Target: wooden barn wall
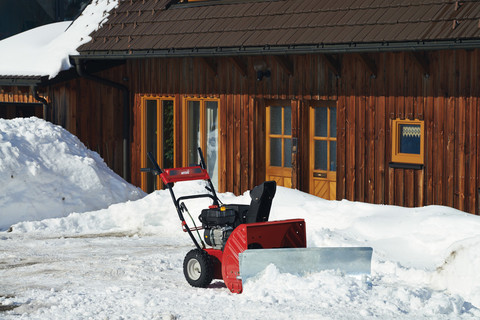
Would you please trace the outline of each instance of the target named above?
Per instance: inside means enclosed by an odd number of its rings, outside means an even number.
[[[410,53],[387,53],[371,54],[366,57],[375,62],[376,77],[372,77],[372,71],[359,55],[344,56],[339,87],[338,112],[338,145],[337,198],[377,203],[392,204],[411,207],[435,204],[451,206],[472,213],[478,212],[478,198],[480,158],[480,49],[468,51],[462,50],[423,53],[419,58]],[[422,170],[404,169],[394,169],[388,166],[391,160],[391,142],[390,121],[395,118],[425,120],[425,164]]]
[[[219,183],[221,192],[227,190],[239,194],[262,182],[265,178],[264,147],[264,109],[265,101],[274,100],[289,100],[309,99],[323,99],[336,100],[336,78],[325,62],[323,56],[299,56],[277,59],[269,56],[233,58],[224,57],[215,59],[201,58],[180,58],[133,60],[128,62],[127,69],[131,91],[137,94],[134,104],[133,138],[137,142],[140,138],[140,95],[157,95],[174,98],[178,107],[182,99],[192,97],[201,97],[216,98],[220,100],[219,143],[222,150]],[[256,81],[256,74],[253,65],[265,63],[271,71],[271,77]],[[140,165],[139,144],[135,144],[133,153],[132,166],[137,169]],[[177,128],[182,128],[180,107],[176,109]],[[181,148],[176,148],[176,165],[181,165]],[[177,130],[175,134],[179,145],[182,140],[182,130]],[[133,182],[139,184],[139,173],[132,172]],[[294,103],[294,108],[305,108],[306,104]],[[292,130],[298,127],[294,124]],[[308,181],[303,184],[308,187]]]
[[[299,139],[299,153],[294,159],[294,183],[297,188],[308,191],[308,108],[310,100],[337,100],[337,198],[368,202],[412,206],[440,204],[475,213],[479,205],[478,198],[480,158],[480,49],[426,52],[416,55],[406,52],[397,53],[345,54],[331,56],[317,55],[298,55],[280,59],[269,56],[232,58],[179,58],[131,59],[124,65],[102,72],[97,75],[128,86],[131,98],[131,176],[133,184],[140,185],[140,96],[145,95],[156,95],[173,98],[177,106],[175,115],[177,147],[175,151],[175,165],[181,165],[182,118],[180,104],[184,97],[214,97],[220,100],[219,144],[222,150],[220,180],[220,191],[229,191],[240,194],[265,178],[265,104],[271,100],[292,100],[292,114],[297,117],[292,124],[293,135]],[[82,79],[51,87],[52,103],[56,111],[57,121],[79,136],[86,145],[100,153],[117,173],[121,173],[122,98],[119,90]],[[425,121],[425,166],[420,170],[391,168],[391,143],[390,120],[396,118],[421,119]],[[272,72],[271,77],[257,82],[253,66],[264,61]],[[336,74],[335,58],[340,68],[340,76]]]
[[[109,167],[122,177],[123,156],[122,135],[122,112],[123,104],[122,95],[120,91],[114,88],[91,81],[80,78],[49,87],[49,95],[51,98],[50,106],[53,114],[52,122],[62,126],[78,137],[90,149],[99,153],[103,158]],[[101,75],[105,77],[115,79],[118,74],[122,74],[121,68],[112,68]]]

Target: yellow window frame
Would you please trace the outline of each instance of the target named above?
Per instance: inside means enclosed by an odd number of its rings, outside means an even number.
[[[220,99],[216,98],[198,98],[194,97],[192,98],[184,98],[182,112],[183,110],[183,124],[184,124],[182,132],[183,134],[183,155],[184,153],[183,163],[185,166],[192,165],[188,163],[188,156],[187,156],[189,148],[188,139],[188,131],[189,129],[187,125],[188,123],[188,102],[199,102],[200,122],[200,146],[204,155],[206,161],[208,156],[206,155],[207,147],[207,143],[206,112],[206,102],[212,101],[217,102],[218,110],[218,122],[220,119]],[[219,141],[216,142],[219,143]]]
[[[173,103],[174,124],[175,122],[176,106],[175,99],[171,97],[152,95],[146,95],[141,97],[141,152],[140,163],[142,168],[152,167],[152,166],[147,157],[146,143],[147,139],[147,110],[146,105],[147,101],[156,101],[157,113],[156,126],[157,130],[162,129],[161,132],[163,132],[163,119],[158,115],[163,114],[163,101],[169,101]],[[156,144],[157,154],[154,155],[158,164],[162,168],[164,168],[163,157],[163,133],[157,134]],[[147,185],[147,176],[151,173],[141,173],[141,188],[146,191]],[[156,176],[156,181],[158,188],[162,187],[160,176]],[[176,148],[175,143],[173,150],[175,159]]]
[[[415,120],[401,119],[397,118],[397,119],[392,120],[392,162],[400,163],[419,164],[424,164],[424,144],[425,138],[424,121],[416,119]],[[420,154],[406,153],[402,153],[400,150],[400,139],[401,129],[400,129],[402,125],[411,125],[420,126]]]
[[[183,126],[182,130],[183,142],[183,153],[182,162],[185,167],[193,164],[189,162],[189,153],[190,147],[188,139],[188,132],[191,128],[188,127],[189,119],[189,109],[188,111],[189,102],[199,102],[199,110],[200,114],[199,121],[199,129],[200,133],[199,140],[199,146],[202,150],[205,161],[208,167],[207,132],[208,128],[206,127],[207,121],[207,102],[217,102],[217,124],[218,136],[216,141],[218,150],[218,181],[215,181],[214,177],[210,177],[217,189],[222,190],[220,174],[222,169],[222,149],[220,133],[221,105],[219,98],[191,97],[186,97],[182,99]],[[211,168],[207,168],[210,172]]]

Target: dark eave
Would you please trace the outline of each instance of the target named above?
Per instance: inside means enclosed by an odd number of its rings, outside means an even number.
[[[0,86],[35,86],[43,82],[41,80],[47,77],[33,76],[10,76],[6,75],[4,76],[0,76]]]
[[[480,48],[480,39],[460,39],[456,40],[416,41],[372,43],[321,44],[311,45],[267,46],[237,47],[201,48],[165,49],[134,50],[102,51],[84,51],[76,58],[83,59],[116,59],[139,58],[178,57],[189,57],[196,56],[200,57],[217,56],[260,55],[281,55],[321,53],[325,54],[346,53],[390,52],[407,51],[420,51],[437,50],[460,49],[473,49]]]
[[[10,76],[8,75],[0,76],[0,86],[37,86],[42,87],[46,86],[53,85],[74,79],[78,78],[78,75],[74,67],[69,69],[62,71],[55,77],[51,79],[47,76]],[[105,61],[93,61],[88,64],[87,68],[89,73],[94,73],[124,64],[126,60],[117,60],[112,57]]]

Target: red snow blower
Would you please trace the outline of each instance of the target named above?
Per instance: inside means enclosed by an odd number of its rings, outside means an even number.
[[[301,274],[331,269],[339,269],[347,273],[370,273],[372,249],[367,247],[340,248],[306,248],[305,220],[295,219],[279,221],[268,221],[272,203],[276,190],[276,183],[268,180],[250,191],[251,201],[250,205],[238,204],[223,204],[218,197],[209,176],[201,149],[198,148],[200,164],[194,166],[161,170],[150,151],[147,155],[155,168],[142,168],[141,171],[159,175],[163,183],[169,191],[181,222],[183,230],[190,236],[196,248],[187,253],[182,266],[187,283],[195,287],[207,287],[213,279],[222,279],[229,290],[235,293],[242,293],[242,281],[255,276],[272,263],[282,272]],[[209,198],[213,204],[202,210],[197,219],[202,223],[197,227],[192,217],[192,227],[185,222],[184,213],[190,214],[184,201],[199,198]],[[174,182],[201,180],[206,181],[206,193],[176,197],[173,190]],[[203,229],[203,238],[199,233]]]

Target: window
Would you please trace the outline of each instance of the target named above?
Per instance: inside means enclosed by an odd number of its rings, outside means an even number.
[[[212,183],[218,188],[218,170],[219,166],[218,119],[219,101],[216,99],[204,99],[190,98],[184,100],[184,111],[186,118],[186,127],[184,130],[184,135],[186,139],[185,144],[185,165],[199,164],[197,148],[201,147]]]
[[[157,162],[161,168],[173,168],[174,146],[174,130],[173,126],[174,108],[174,104],[173,100],[159,97],[142,97],[142,112],[141,167],[153,167],[147,158],[147,152],[151,152],[155,157]],[[141,185],[143,190],[149,193],[160,188],[161,185],[159,176],[156,177],[149,173],[142,173],[141,180]]]
[[[317,107],[313,109],[314,114],[310,121],[314,121],[313,126],[312,139],[314,144],[312,147],[314,158],[314,170],[323,171],[336,171],[336,146],[337,140],[336,135],[337,131],[336,124],[336,107]]]
[[[424,122],[420,120],[406,120],[396,119],[392,121],[392,161],[400,163],[423,164],[424,162]]]
[[[267,155],[267,162],[270,166],[292,168],[292,150],[291,119],[291,106],[272,106],[267,109],[267,117],[269,121],[267,123],[267,149],[269,152]]]

